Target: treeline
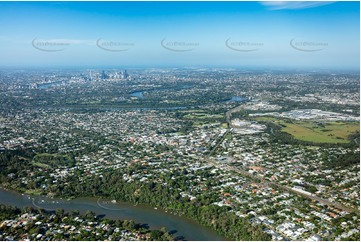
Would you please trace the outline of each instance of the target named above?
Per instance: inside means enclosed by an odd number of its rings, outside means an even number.
[[[358,131],[354,133],[349,135],[348,139],[356,145],[359,146],[360,142],[360,132]]]
[[[130,202],[136,204],[142,204],[165,209],[172,213],[187,217],[197,222],[218,232],[218,233],[231,240],[271,240],[270,236],[264,233],[260,225],[252,225],[247,218],[241,218],[229,211],[230,207],[221,207],[211,204],[218,200],[219,195],[214,193],[205,191],[198,194],[193,194],[198,198],[191,201],[189,198],[180,196],[179,192],[186,190],[189,186],[189,177],[187,177],[188,172],[184,170],[180,172],[168,173],[161,176],[162,183],[153,181],[147,182],[141,182],[136,180],[131,182],[126,182],[123,178],[124,173],[131,175],[143,168],[135,164],[124,171],[114,170],[108,171],[103,173],[103,177],[95,176],[88,176],[81,184],[77,175],[67,177],[64,181],[55,186],[49,186],[47,192],[63,197],[77,197],[81,196],[100,197]],[[7,151],[0,154],[0,181],[3,186],[23,192],[29,189],[36,189],[40,187],[40,183],[31,180],[28,184],[22,183],[20,177],[26,177],[29,172],[37,168],[28,162],[34,157],[35,153],[27,151]],[[216,180],[212,179],[212,173],[202,170],[193,175],[207,178],[207,190],[211,190],[212,186],[216,186]],[[8,176],[13,173],[13,177]],[[25,157],[28,161],[24,160]]]
[[[8,151],[0,152],[0,180],[1,184],[5,183],[6,182],[11,178],[15,178],[25,176],[27,176],[27,172],[29,169],[29,163],[26,159],[31,159],[34,155],[33,151],[27,150],[17,150],[15,151]]]
[[[61,233],[55,231],[51,232],[49,228],[36,224],[35,225],[35,220],[29,220],[26,226],[17,226],[16,228],[9,226],[3,226],[0,232],[0,239],[6,239],[2,235],[6,235],[16,239],[21,239],[22,240],[27,237],[33,240],[39,240],[34,236],[40,234],[45,236],[51,240],[67,240],[71,241],[78,240],[99,240],[97,241],[107,240],[111,236],[113,240],[124,240],[124,237],[121,235],[120,230],[128,231],[139,235],[141,240],[161,240],[165,241],[174,240],[171,234],[164,228],[157,230],[150,230],[147,225],[139,224],[136,223],[132,220],[114,220],[105,218],[101,215],[97,215],[93,212],[89,211],[83,214],[76,210],[70,212],[66,212],[62,209],[58,209],[55,211],[48,211],[41,209],[36,209],[31,207],[19,208],[12,206],[0,205],[0,223],[5,220],[14,220],[20,215],[28,213],[29,214],[38,216],[36,222],[40,222],[44,224],[51,224],[52,230],[59,227],[60,224],[70,226],[74,226],[78,231],[75,233],[70,233],[66,230]],[[88,231],[83,229],[79,229],[80,226],[85,224],[88,225],[88,222],[102,224],[109,227],[105,231],[102,227],[98,228],[93,227],[93,232]]]
[[[272,142],[280,142],[286,144],[297,145],[312,146],[317,145],[317,146],[329,148],[336,147],[352,148],[358,146],[352,139],[352,142],[348,143],[317,143],[312,142],[308,141],[299,140],[293,137],[292,135],[282,131],[282,126],[277,124],[271,123],[272,122],[259,121],[259,123],[264,123],[267,127],[266,132],[271,134],[271,138]],[[354,136],[349,136],[352,137]]]
[[[23,182],[22,178],[30,176],[34,171],[39,171],[39,167],[35,166],[31,161],[35,154],[29,150],[15,150],[13,151],[8,151],[0,152],[0,182],[1,186],[21,192],[25,192],[28,190],[36,189],[40,188],[40,182],[33,179],[26,183]],[[48,176],[48,174],[45,170],[42,174]]]
[[[329,161],[324,163],[324,164],[327,168],[331,168],[342,167],[342,168],[347,167],[353,165],[359,164],[360,162],[360,153],[359,151],[357,152],[349,152],[345,154],[340,154],[335,157],[332,157]]]
[[[279,125],[267,122],[267,132],[272,134],[271,138],[273,142],[281,142],[286,144],[301,145],[315,145],[315,143],[306,141],[297,140],[291,135],[285,132],[281,132],[281,128]],[[332,157],[326,162],[324,164],[326,168],[345,167],[360,163],[360,152],[349,152],[345,154],[340,154],[334,157]],[[354,148],[359,146],[355,140],[359,140],[359,131],[349,136],[350,143],[346,144],[342,144],[338,143],[337,144],[323,143],[317,143],[317,146],[326,147],[335,147]],[[323,156],[322,159],[327,161],[328,157],[327,156]]]
[[[0,222],[4,220],[10,219],[13,218],[21,213],[21,210],[18,208],[14,206],[8,206],[1,204],[0,205]]]
[[[158,183],[151,182],[147,183],[136,181],[129,183],[123,180],[123,174],[117,171],[105,173],[101,179],[97,176],[89,177],[86,182],[80,184],[74,179],[68,181],[69,185],[63,188],[58,195],[69,197],[72,196],[81,196],[102,197],[131,202],[135,204],[145,204],[150,206],[159,207],[168,210],[172,213],[190,218],[201,224],[210,228],[216,231],[220,234],[231,240],[271,240],[270,236],[264,233],[259,225],[252,225],[247,218],[241,218],[230,212],[228,207],[220,207],[212,204],[215,198],[207,195],[203,195],[197,196],[197,199],[191,201],[187,198],[181,197],[177,188],[184,185],[179,182],[186,183],[188,179],[185,176],[184,179],[169,179],[169,184],[165,185]]]

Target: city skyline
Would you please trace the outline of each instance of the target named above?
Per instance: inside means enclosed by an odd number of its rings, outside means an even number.
[[[360,61],[359,56],[359,2],[353,2],[214,2],[31,2],[0,2],[0,22],[2,29],[0,36],[0,50],[3,57],[0,62],[1,68],[16,67],[41,67],[46,68],[69,67],[79,68],[88,67],[133,67],[138,68],[151,67],[222,67],[283,69],[302,69],[359,70]]]

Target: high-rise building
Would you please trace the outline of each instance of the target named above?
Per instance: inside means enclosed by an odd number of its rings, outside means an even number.
[[[101,77],[99,77],[103,80],[108,79],[108,75],[106,74],[104,70],[103,70],[101,74]]]
[[[89,74],[89,80],[92,81],[92,73],[90,69]]]
[[[127,70],[124,70],[123,74],[123,78],[126,79],[129,77],[129,73],[128,75]]]

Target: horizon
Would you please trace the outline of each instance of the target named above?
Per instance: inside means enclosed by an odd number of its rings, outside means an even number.
[[[38,71],[42,72],[51,71],[87,71],[91,70],[98,71],[109,71],[126,70],[130,71],[155,70],[178,70],[195,71],[199,70],[214,71],[220,70],[221,71],[239,71],[247,73],[257,72],[261,73],[274,72],[297,73],[303,73],[308,74],[312,73],[327,74],[356,74],[360,75],[360,68],[310,68],[312,67],[306,68],[284,67],[286,68],[278,67],[258,67],[224,66],[137,66],[85,66],[48,66],[50,67],[42,66],[21,66],[1,67],[0,65],[0,71]]]
[[[186,67],[205,68],[238,68],[248,69],[326,71],[360,71],[359,2],[137,2],[0,2],[0,23],[3,28],[0,38],[0,49],[3,57],[0,61],[0,69],[54,68],[58,69],[111,68],[182,68]],[[36,15],[30,17],[29,11]]]

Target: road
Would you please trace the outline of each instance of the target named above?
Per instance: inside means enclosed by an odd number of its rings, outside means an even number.
[[[349,212],[353,212],[360,213],[357,209],[345,206],[339,203],[330,201],[326,199],[318,197],[314,195],[310,195],[300,192],[296,191],[289,187],[267,180],[260,176],[256,176],[240,168],[227,165],[223,164],[219,164],[214,161],[211,157],[215,151],[225,138],[231,131],[231,114],[238,111],[242,108],[242,104],[226,112],[226,118],[228,125],[228,129],[221,138],[219,142],[215,145],[209,154],[206,158],[206,161],[211,164],[218,168],[237,172],[238,173],[253,180],[258,180],[264,185],[275,187],[279,189],[313,200],[317,201],[323,204],[329,205],[344,211]],[[273,134],[273,129],[272,132]]]
[[[228,123],[228,127],[231,127],[231,117],[232,113],[239,111],[242,109],[243,105],[240,105],[236,107],[231,109],[225,113],[226,117],[226,122]]]
[[[298,192],[289,187],[264,179],[263,177],[254,175],[244,170],[237,167],[235,167],[223,164],[219,164],[215,162],[210,158],[209,157],[208,162],[217,168],[236,172],[240,174],[253,180],[259,180],[262,185],[265,185],[274,187],[303,197],[320,202],[320,203],[328,205],[350,213],[351,212],[356,212],[357,214],[358,210],[357,209],[348,207],[336,202],[333,202],[323,198],[313,195],[308,195],[301,192]]]
[[[231,129],[228,129],[222,136],[215,146],[214,146],[210,152],[207,157],[210,158],[208,157],[212,156],[215,151],[218,147],[224,140],[227,135],[231,132]]]

